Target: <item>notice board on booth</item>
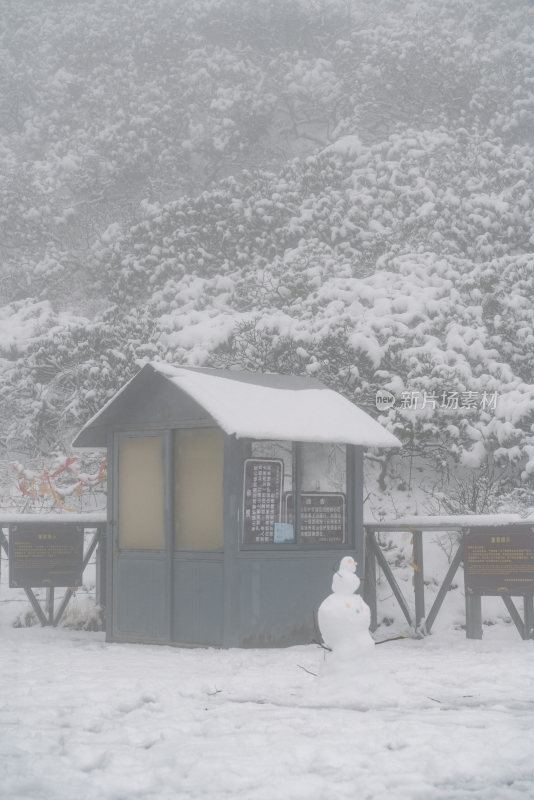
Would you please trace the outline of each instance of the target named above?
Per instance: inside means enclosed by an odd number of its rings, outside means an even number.
[[[472,594],[483,595],[512,595],[520,596],[534,595],[534,528],[529,525],[521,526],[494,528],[474,528],[467,531],[464,537],[464,560],[466,587]]]
[[[256,459],[245,459],[244,470],[243,513],[243,544],[252,544],[275,543],[275,528],[281,521],[283,476],[284,462],[278,459]]]
[[[300,534],[301,540],[311,543],[332,544],[340,544],[345,542],[346,524],[346,501],[344,493],[322,492],[301,493]],[[294,499],[292,494],[288,493],[285,498],[287,521],[293,522]]]
[[[10,588],[25,587],[76,587],[82,584],[84,537],[83,528],[78,526],[42,526],[18,525],[10,527],[9,540],[9,584]]]

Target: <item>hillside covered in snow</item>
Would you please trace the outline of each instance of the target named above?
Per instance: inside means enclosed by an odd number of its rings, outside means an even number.
[[[67,452],[72,435],[148,358],[195,365],[227,366],[316,376],[376,416],[405,443],[404,453],[377,466],[379,484],[411,489],[414,459],[441,477],[436,510],[482,511],[533,505],[534,466],[534,5],[526,0],[496,0],[468,5],[462,0],[353,0],[153,0],[147,4],[136,0],[20,3],[1,0],[0,63],[0,443],[2,463]],[[379,415],[374,399],[380,388],[392,392],[396,405]]]

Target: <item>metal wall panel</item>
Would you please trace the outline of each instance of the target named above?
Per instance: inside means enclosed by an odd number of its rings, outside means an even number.
[[[332,577],[342,555],[355,553],[348,548],[341,553],[337,551],[321,553],[285,553],[277,556],[263,553],[255,557],[240,557],[238,564],[238,607],[236,611],[238,631],[238,647],[275,647],[309,643],[318,638],[314,620],[319,605],[331,592]]]
[[[123,551],[120,558],[116,560],[116,570],[115,575],[116,585],[114,594],[115,610],[115,623],[114,638],[119,640],[122,638],[131,641],[148,641],[161,643],[169,641],[169,598],[166,589],[167,559],[165,554],[153,554],[146,551],[135,553]]]
[[[214,556],[174,556],[173,613],[173,642],[185,644],[223,646],[223,555]]]

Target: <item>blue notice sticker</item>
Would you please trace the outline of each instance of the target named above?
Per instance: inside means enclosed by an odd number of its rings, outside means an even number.
[[[274,524],[274,543],[293,542],[294,540],[294,529],[293,524],[278,522]]]

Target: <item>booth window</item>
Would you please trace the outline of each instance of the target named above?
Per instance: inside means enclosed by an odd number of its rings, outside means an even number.
[[[247,546],[285,546],[328,546],[345,544],[347,540],[347,507],[346,498],[347,476],[347,450],[344,444],[300,443],[269,441],[252,441],[244,464],[242,545]]]
[[[214,428],[176,429],[174,450],[175,464],[175,484],[174,512],[175,550],[214,551],[223,550],[223,482],[224,436],[221,430]]]
[[[307,544],[327,545],[342,544],[346,542],[346,467],[347,463],[346,446],[342,444],[304,443],[300,445],[301,455],[300,535],[300,542]]]
[[[119,547],[135,549],[165,549],[164,509],[164,454],[163,439],[158,436],[146,436],[142,437],[120,436],[118,446],[118,476],[119,480],[118,511]]]
[[[286,496],[292,492],[293,459],[291,442],[279,441],[253,441],[250,445],[250,457],[245,459],[244,470],[243,509],[243,541],[244,545],[279,544],[295,541],[294,526],[288,523],[285,514],[285,506]]]

